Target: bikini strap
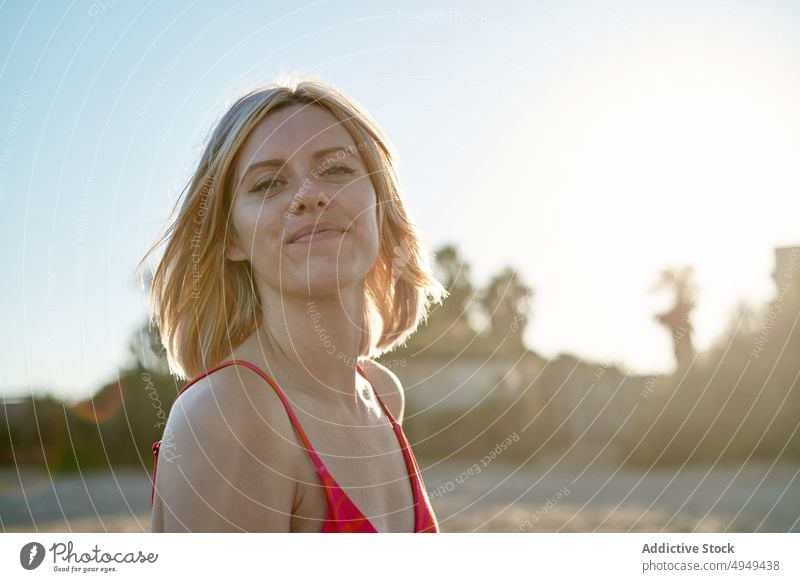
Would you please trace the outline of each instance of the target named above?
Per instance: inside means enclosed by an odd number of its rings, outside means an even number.
[[[230,360],[225,364],[240,364],[249,368],[255,372],[271,385],[281,400],[290,418],[292,424],[300,438],[313,463],[318,471],[324,469],[324,464],[312,445],[296,415],[288,399],[275,381],[258,367],[250,362],[243,360]]]
[[[232,365],[242,365],[249,368],[270,384],[281,400],[290,418],[291,423],[295,429],[318,472],[322,473],[327,471],[324,464],[312,445],[290,404],[288,399],[275,381],[258,367],[248,361],[235,359],[226,361],[202,373],[193,379],[180,390],[178,397],[189,388],[201,379],[222,368]],[[150,502],[152,507],[154,497],[157,467],[161,439],[152,443],[151,449],[154,455],[154,463]]]
[[[422,522],[422,505],[424,502],[424,492],[421,483],[421,470],[411,450],[411,446],[400,425],[395,419],[390,410],[386,405],[378,392],[361,367],[357,365],[357,369],[371,385],[376,396],[391,423],[402,451],[405,461],[408,474],[411,478],[413,490],[413,496],[415,508],[415,530],[419,532],[418,527]]]
[[[153,505],[155,489],[156,477],[160,447],[162,440],[157,440],[151,444],[151,450],[154,456],[153,476],[152,476],[150,504]],[[218,370],[231,364],[233,362],[225,362],[216,366],[201,373],[190,381],[178,392],[176,399],[190,387],[201,379]]]

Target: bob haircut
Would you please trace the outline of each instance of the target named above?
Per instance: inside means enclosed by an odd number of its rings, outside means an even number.
[[[427,316],[432,302],[440,303],[449,294],[431,273],[424,256],[421,241],[401,199],[393,149],[378,124],[355,101],[317,77],[301,75],[254,90],[237,99],[216,124],[197,167],[173,209],[169,226],[141,259],[139,267],[166,241],[164,254],[153,273],[149,295],[150,324],[156,323],[166,353],[170,372],[184,378],[192,378],[221,361],[259,327],[263,308],[249,261],[230,261],[225,255],[232,226],[230,220],[239,151],[254,128],[271,113],[293,104],[323,107],[337,118],[356,142],[377,196],[377,215],[380,241],[378,258],[365,279],[364,323],[358,356],[374,358],[405,342]]]

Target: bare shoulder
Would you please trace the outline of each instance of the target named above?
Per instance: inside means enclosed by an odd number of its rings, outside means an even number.
[[[368,378],[387,406],[398,423],[402,423],[404,415],[405,403],[404,389],[400,380],[397,375],[385,366],[368,358],[361,358],[360,364]]]
[[[251,370],[238,366],[229,366],[201,379],[181,394],[170,410],[160,447],[156,485],[163,522],[163,531],[200,531],[209,532],[232,531],[289,531],[297,484],[296,474],[299,450],[291,424],[281,401],[266,381]]]

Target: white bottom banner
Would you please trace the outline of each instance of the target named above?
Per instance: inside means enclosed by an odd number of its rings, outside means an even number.
[[[0,571],[3,580],[144,580],[185,579],[189,576],[212,580],[257,575],[268,581],[282,575],[301,580],[418,580],[441,579],[468,580],[551,580],[583,576],[595,580],[755,580],[800,580],[800,535],[775,533],[747,534],[612,533],[518,534],[483,533],[422,535],[406,534],[359,535],[299,534],[78,534],[3,534],[0,538]]]

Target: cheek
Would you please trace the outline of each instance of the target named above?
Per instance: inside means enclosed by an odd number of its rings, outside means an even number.
[[[269,215],[266,208],[254,207],[237,209],[233,217],[233,227],[240,241],[247,249],[258,248],[277,246],[282,242],[282,230]]]
[[[365,184],[352,186],[348,190],[347,195],[342,198],[347,207],[348,214],[366,230],[371,230],[378,221],[378,212],[377,195],[370,182]]]
[[[360,218],[361,225],[359,230],[361,234],[361,244],[368,255],[377,257],[380,249],[380,229],[377,214],[374,209],[370,209],[364,212]]]
[[[246,247],[249,247],[249,245],[254,233],[253,222],[249,217],[237,213],[232,217],[231,224],[231,228],[232,228],[237,240]]]
[[[375,210],[370,207],[366,208],[360,207],[351,214],[351,227],[354,237],[354,242],[364,250],[370,250],[379,245],[380,231]]]

